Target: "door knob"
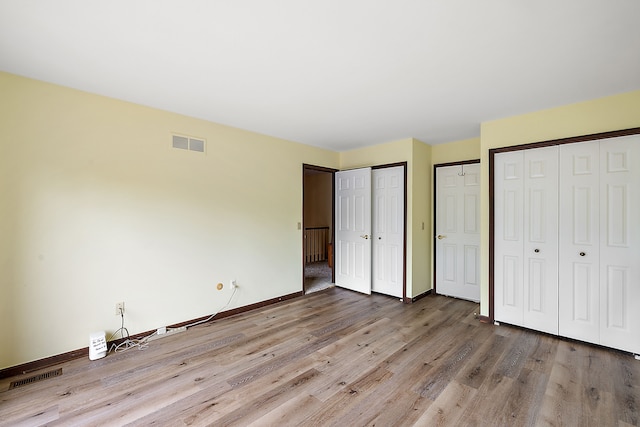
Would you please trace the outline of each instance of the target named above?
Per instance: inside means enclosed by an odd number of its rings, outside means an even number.
[[[379,237],[378,236],[378,240],[381,240],[383,238]]]
[[[536,249],[538,248],[534,249],[535,254],[536,253],[539,253],[540,251],[540,249]]]
[[[361,235],[360,237],[365,239],[369,239],[369,235],[365,234],[366,235]]]
[[[580,256],[584,256],[587,254],[584,252],[580,252],[579,254]]]
[[[440,234],[436,237],[440,240],[444,238],[446,238],[446,236],[444,235],[440,235]]]

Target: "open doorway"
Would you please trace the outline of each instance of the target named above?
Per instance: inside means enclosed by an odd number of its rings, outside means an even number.
[[[319,291],[333,286],[334,280],[333,238],[334,232],[334,176],[335,170],[311,165],[303,165],[303,260],[304,266],[303,290],[305,294]]]

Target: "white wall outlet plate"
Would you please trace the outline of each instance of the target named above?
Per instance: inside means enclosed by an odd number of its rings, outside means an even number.
[[[115,306],[115,315],[117,315],[119,316],[124,314],[124,302],[117,302]]]

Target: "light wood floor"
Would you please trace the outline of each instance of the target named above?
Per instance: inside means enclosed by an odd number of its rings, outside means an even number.
[[[93,362],[83,359],[61,364],[64,375],[7,391],[11,378],[0,381],[0,425],[210,425],[267,426],[298,425],[374,426],[435,425],[469,426],[528,425],[613,426],[638,425],[640,418],[640,362],[627,354],[511,327],[480,324],[474,317],[477,304],[432,295],[408,306],[395,299],[379,295],[365,296],[335,288],[194,328],[186,332],[154,341],[148,349],[112,354]]]

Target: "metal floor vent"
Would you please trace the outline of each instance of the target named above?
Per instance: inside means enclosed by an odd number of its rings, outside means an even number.
[[[58,368],[58,369],[39,374],[26,378],[16,381],[10,383],[9,390],[26,385],[44,380],[62,375],[62,368]]]

